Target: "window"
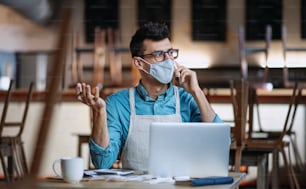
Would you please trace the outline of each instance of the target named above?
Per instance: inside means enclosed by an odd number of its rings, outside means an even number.
[[[301,0],[301,28],[302,32],[301,30],[301,35],[302,39],[305,39],[306,37],[306,0]]]
[[[282,14],[282,1],[280,0],[246,0],[246,36],[246,40],[261,40],[265,39],[265,35],[266,27],[267,25],[271,25],[272,29],[272,39],[281,39]]]
[[[108,28],[112,28],[117,29],[119,25],[119,21],[118,16],[119,7],[118,0],[85,0],[85,24],[86,42],[90,43],[94,41],[94,32],[96,27],[100,27],[101,29]]]
[[[192,0],[192,34],[193,40],[198,40],[219,41],[226,41],[226,0]]]

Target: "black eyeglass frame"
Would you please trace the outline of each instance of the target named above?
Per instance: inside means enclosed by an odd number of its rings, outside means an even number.
[[[141,58],[144,58],[146,56],[153,56],[156,62],[157,61],[164,61],[166,57],[166,54],[168,54],[171,58],[176,59],[178,57],[179,53],[179,49],[175,49],[171,48],[171,49],[166,50],[168,51],[155,51],[149,54],[140,55]],[[173,52],[174,54],[175,56],[173,56]],[[175,54],[176,52],[176,55]]]

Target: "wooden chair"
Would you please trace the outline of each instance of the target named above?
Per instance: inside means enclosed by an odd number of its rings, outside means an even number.
[[[289,52],[306,52],[306,48],[296,48],[287,46],[287,33],[285,25],[282,28],[282,36],[283,56],[284,60],[283,73],[283,82],[285,88],[295,88],[298,83],[298,89],[294,89],[296,98],[292,106],[292,111],[288,116],[285,122],[287,122],[288,126],[287,130],[284,134],[290,139],[291,147],[293,151],[297,169],[298,171],[302,172],[304,168],[303,162],[301,156],[297,147],[296,137],[296,133],[293,129],[296,112],[298,107],[300,103],[302,88],[306,88],[305,82],[300,81],[299,79],[293,80],[289,80],[289,69],[287,65],[287,58],[286,54]],[[263,139],[276,139],[280,137],[283,131],[282,130],[278,131],[271,131],[267,129],[264,129],[261,123],[260,117],[259,106],[256,91],[252,91],[250,98],[250,102],[253,102],[253,104],[257,109],[257,113],[259,129],[257,132],[253,130],[249,132],[250,136],[259,134],[265,138]],[[253,123],[250,121],[250,125]]]
[[[28,173],[28,167],[26,162],[26,158],[23,145],[22,135],[25,125],[30,104],[32,97],[33,85],[33,81],[30,85],[28,90],[22,117],[20,121],[6,121],[9,105],[11,98],[12,86],[15,81],[11,80],[4,104],[4,108],[2,114],[0,125],[0,134],[1,154],[0,152],[2,166],[3,168],[6,181],[13,181],[15,176],[17,180],[23,178]],[[3,132],[5,128],[9,128],[11,127],[16,127],[18,131],[16,135],[4,135]],[[5,157],[7,157],[7,164],[5,161]]]
[[[11,179],[10,171],[11,173],[12,171],[12,166],[9,167],[8,165],[12,165],[13,160],[10,146],[6,143],[2,142],[0,142],[0,153],[1,163],[5,178],[5,179],[8,183]],[[3,123],[4,123],[8,108],[9,100],[10,102],[12,88],[14,81],[15,80],[11,80],[9,86],[8,90],[6,91],[6,95],[5,99],[2,113],[1,118],[0,129],[0,133],[2,133],[3,126],[2,128]],[[7,157],[7,162],[6,164],[5,157]]]
[[[295,159],[296,167],[299,172],[302,172],[304,169],[304,167],[300,152],[299,151],[297,145],[296,137],[296,133],[294,130],[294,123],[296,115],[296,113],[300,104],[300,101],[302,97],[302,87],[297,83],[295,84],[299,86],[298,89],[293,88],[293,90],[297,94],[294,94],[295,96],[294,102],[291,102],[288,104],[292,106],[292,110],[288,114],[285,121],[288,126],[286,132],[285,131],[285,136],[287,136],[290,141],[291,145],[289,146],[292,148],[293,152],[293,156]],[[259,111],[260,105],[258,102],[256,92],[252,91],[253,95],[249,98],[251,98],[254,106],[256,106],[259,130],[252,130],[249,135],[250,137],[254,139],[258,138],[265,139],[279,139],[283,132],[283,130],[270,130],[264,127],[261,122],[260,109]]]
[[[250,135],[252,135],[253,129],[253,117],[254,109],[256,106],[257,99],[255,98],[256,96],[256,90],[260,88],[262,89],[271,90],[273,87],[272,83],[268,82],[269,69],[268,64],[268,60],[270,49],[270,45],[272,37],[272,29],[270,25],[266,25],[265,38],[265,45],[262,47],[250,47],[245,45],[245,34],[244,27],[240,26],[239,31],[239,55],[240,63],[241,77],[242,79],[250,81],[249,85],[250,85],[249,89],[249,114],[247,122],[248,128],[249,126],[248,133]],[[248,68],[247,57],[250,55],[257,54],[260,53],[264,53],[265,59],[265,64],[262,78],[256,78],[256,80],[253,80],[251,82],[248,75]]]
[[[246,130],[246,124],[248,107],[249,103],[248,99],[249,83],[242,79],[243,80],[234,83],[231,88],[231,91],[233,103],[235,120],[235,127],[233,130],[233,137],[234,139],[230,149],[235,150],[235,170],[238,171],[242,161],[243,155],[243,151],[255,153],[273,153],[274,157],[274,162],[273,170],[275,174],[278,167],[278,152],[282,155],[287,173],[289,178],[290,188],[300,188],[297,178],[293,169],[291,163],[288,159],[285,149],[289,147],[290,143],[283,140],[288,128],[288,119],[292,113],[292,108],[296,101],[296,100],[300,93],[298,89],[298,84],[294,87],[291,100],[289,104],[288,111],[281,135],[276,139],[270,139],[264,140],[258,139],[254,139],[248,136]]]
[[[259,189],[268,187],[268,157],[269,151],[254,151],[245,149],[245,145],[247,137],[248,136],[246,130],[248,110],[249,110],[248,98],[249,94],[249,82],[243,79],[239,81],[230,81],[231,96],[233,105],[234,119],[234,127],[232,127],[232,141],[230,155],[230,165],[235,165],[233,170],[239,172],[242,165],[247,166],[257,166],[257,188]]]

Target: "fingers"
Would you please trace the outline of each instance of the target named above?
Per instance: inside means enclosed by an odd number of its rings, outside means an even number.
[[[93,106],[95,104],[96,100],[95,96],[92,94],[91,86],[89,85],[85,85],[85,87],[86,93],[84,94],[85,98],[85,100],[84,98],[86,104],[90,106]],[[97,93],[97,90],[94,92]]]
[[[196,77],[196,76],[195,72],[186,67],[182,66],[179,66],[176,70],[175,72],[179,72],[176,74],[179,74],[179,84],[182,85],[187,82],[189,82],[187,83],[194,81],[192,80],[197,80]]]
[[[99,96],[100,88],[101,87],[97,86],[95,88],[95,94],[94,101],[97,101],[99,99],[100,95]]]
[[[82,94],[83,96],[82,91],[83,91],[82,88],[82,84],[81,83],[77,83],[75,90],[76,90],[77,99],[80,101],[82,101]]]
[[[178,80],[180,84],[186,81],[186,77],[189,75],[189,71],[191,71],[186,67],[182,66],[176,63],[175,65],[176,65],[175,75],[177,82]]]
[[[85,96],[87,100],[90,100],[91,96],[92,98],[91,90],[91,86],[90,85],[86,85],[85,88],[86,91]]]
[[[86,97],[87,94],[85,93],[87,93],[86,88],[87,84],[83,83],[82,84],[82,96],[85,97]]]
[[[180,68],[179,70],[180,65],[176,62],[174,62],[175,72],[174,73],[174,77],[176,82],[181,83],[181,77]]]
[[[82,93],[82,87],[81,83],[77,83],[76,88],[75,88],[77,96],[79,96],[80,93]]]
[[[97,107],[99,108],[104,107],[103,101],[100,97],[99,95],[100,87],[98,86],[95,87],[93,92],[92,93],[92,89],[90,85],[83,83],[78,83],[76,87],[77,99],[83,103],[89,106],[93,107]]]
[[[175,80],[174,84],[178,86],[183,87],[187,92],[191,92],[195,90],[195,89],[200,86],[198,84],[196,72],[190,69],[175,62],[174,67],[175,65],[175,68],[174,77],[178,77],[179,78],[175,78]]]
[[[190,70],[187,68],[183,68],[180,73],[181,73],[181,81],[183,84],[186,80],[186,76],[187,78],[190,74]]]
[[[88,104],[89,101],[90,103],[90,99],[91,99],[93,95],[91,93],[91,86],[84,83],[77,83],[76,89],[77,99],[82,102],[86,104]]]

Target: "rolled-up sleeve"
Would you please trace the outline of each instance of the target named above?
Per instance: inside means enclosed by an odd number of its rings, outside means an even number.
[[[109,168],[111,167],[113,163],[113,159],[116,158],[110,150],[107,149],[109,148],[104,148],[95,143],[95,142],[90,136],[89,145],[90,153],[93,165],[97,168],[101,169],[104,168]]]

